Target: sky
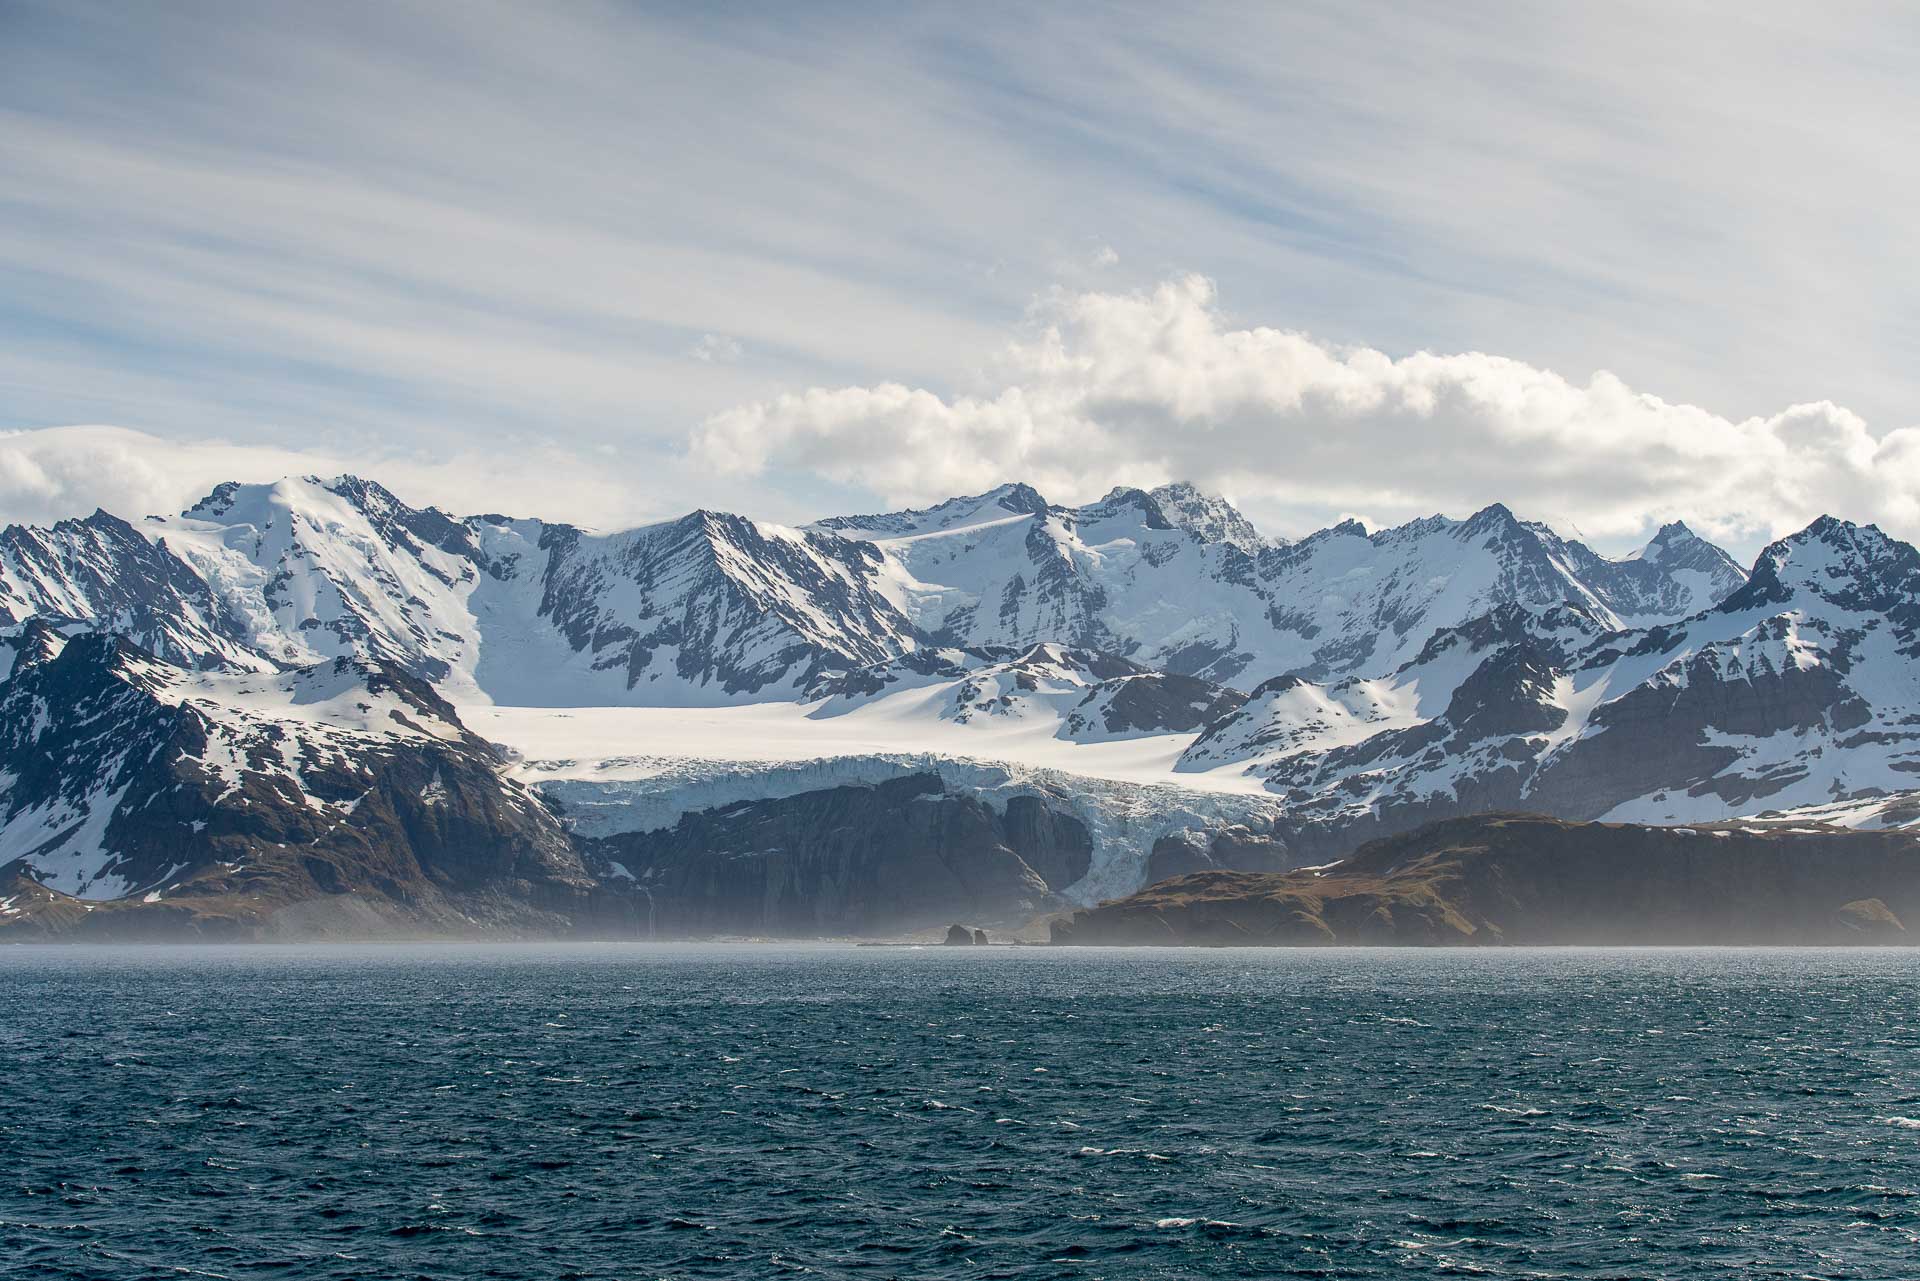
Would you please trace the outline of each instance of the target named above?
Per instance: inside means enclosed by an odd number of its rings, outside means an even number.
[[[433,2],[136,5],[0,0],[0,521],[178,509],[219,480],[355,470],[415,501],[618,527],[710,505],[781,521],[925,502],[1021,479],[1068,503],[1123,485],[1190,479],[1231,496],[1269,533],[1294,536],[1351,515],[1376,525],[1497,502],[1619,552],[1680,517],[1742,555],[1826,512],[1920,537],[1920,267],[1909,225],[1920,200],[1920,11],[1889,6],[1410,4],[948,6]]]

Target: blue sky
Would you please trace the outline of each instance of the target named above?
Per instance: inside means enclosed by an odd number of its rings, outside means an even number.
[[[1678,514],[1745,550],[1822,508],[1913,534],[1916,296],[1908,221],[1920,189],[1917,19],[1886,8],[1629,5],[939,6],[47,3],[0,3],[0,431],[0,518],[166,502],[224,467],[355,466],[421,499],[623,524],[707,503],[789,520],[1031,474],[1064,499],[1180,472],[1227,490],[1268,527],[1291,534],[1349,513],[1377,522],[1498,500],[1621,548]],[[1497,362],[1379,370],[1355,348],[1389,359],[1485,353]],[[1307,334],[1323,363],[1263,338]]]

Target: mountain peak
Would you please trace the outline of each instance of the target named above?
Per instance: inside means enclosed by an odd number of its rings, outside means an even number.
[[[1720,607],[1724,611],[1779,605],[1803,594],[1851,609],[1885,612],[1896,609],[1910,613],[1912,597],[1920,594],[1920,550],[1890,538],[1874,524],[1861,525],[1823,514],[1803,529],[1773,542],[1760,553],[1745,588],[1729,597]]]
[[[1210,493],[1187,481],[1176,481],[1155,488],[1149,495],[1160,508],[1170,522],[1195,534],[1206,541],[1228,543],[1251,555],[1277,543],[1265,536],[1227,499]]]
[[[1050,504],[1039,491],[1025,482],[1013,482],[999,486],[982,497],[992,498],[997,504],[1008,511],[1023,514],[1038,514],[1047,510]]]
[[[242,486],[241,481],[229,480],[218,484],[205,496],[189,507],[184,514],[197,517],[216,517],[226,514],[231,508]]]
[[[1862,534],[1870,534],[1873,538],[1884,541],[1885,537],[1876,525],[1870,524],[1863,526],[1823,513],[1797,534],[1790,535],[1786,541],[1801,542],[1816,540],[1829,542],[1839,538],[1854,542]]]
[[[1504,503],[1496,502],[1484,507],[1472,515],[1465,523],[1463,527],[1468,534],[1474,534],[1520,526],[1520,522],[1511,510]]]
[[[1158,502],[1145,491],[1134,487],[1119,486],[1112,489],[1100,501],[1075,510],[1076,519],[1084,522],[1101,520],[1125,513],[1137,513],[1142,524],[1148,529],[1167,530],[1174,528]]]
[[[373,515],[380,511],[390,511],[408,507],[383,485],[349,473],[344,473],[331,478],[306,477],[306,480],[348,501],[367,514]]]
[[[1789,554],[1800,553],[1817,546],[1839,550],[1856,550],[1869,555],[1888,547],[1893,541],[1875,524],[1861,524],[1823,514],[1798,531],[1776,541],[1762,552],[1763,558],[1778,549],[1785,549]]]
[[[1050,502],[1032,486],[1022,482],[1009,482],[981,493],[958,496],[925,508],[859,515],[830,516],[813,522],[810,528],[826,530],[856,538],[882,538],[901,537],[965,527],[989,521],[1003,521],[1010,515],[1039,516],[1052,509]]]
[[[1694,531],[1682,521],[1677,519],[1662,524],[1648,542],[1630,558],[1657,564],[1669,559],[1677,553],[1683,554],[1705,543]]]

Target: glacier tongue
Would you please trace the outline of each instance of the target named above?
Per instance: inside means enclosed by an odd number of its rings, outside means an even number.
[[[1233,824],[1269,831],[1281,809],[1270,797],[1092,777],[1014,761],[979,760],[933,753],[880,753],[799,760],[718,760],[673,756],[611,758],[594,762],[521,762],[516,776],[555,801],[579,835],[595,837],[668,828],[688,814],[742,802],[783,798],[845,785],[869,785],[919,774],[936,774],[950,791],[976,795],[1004,813],[1007,801],[1021,795],[1044,799],[1086,824],[1094,840],[1093,862],[1084,878],[1062,892],[1073,903],[1086,906],[1140,888],[1154,844],[1164,836]]]

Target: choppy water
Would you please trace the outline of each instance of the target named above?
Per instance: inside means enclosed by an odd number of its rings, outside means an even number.
[[[1902,952],[1298,952],[421,947],[417,948],[0,951],[0,1277],[467,1277],[1853,1277],[1920,1277],[1920,955]]]

